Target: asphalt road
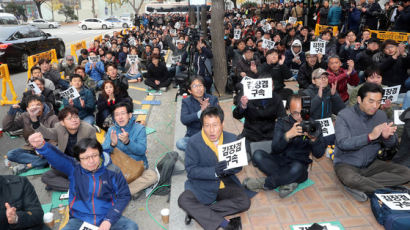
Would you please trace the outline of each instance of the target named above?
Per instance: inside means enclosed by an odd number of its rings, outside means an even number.
[[[174,127],[176,103],[174,101],[176,90],[171,88],[168,92],[162,94],[162,96],[155,96],[154,100],[161,100],[161,105],[150,106],[149,115],[146,119],[147,127],[154,128],[156,132],[147,136],[147,156],[150,168],[153,169],[156,161],[163,153],[169,151],[174,148]],[[66,55],[70,53],[69,46],[70,44],[84,39],[90,41],[96,36],[102,34],[111,33],[115,30],[91,30],[83,31],[75,25],[67,25],[57,29],[45,29],[44,31],[62,38],[66,44]],[[149,215],[146,208],[146,197],[141,197],[137,200],[131,201],[123,214],[137,223],[141,229],[148,229],[150,230],[161,229]],[[148,206],[153,216],[161,222],[160,210],[163,208],[169,208],[168,196],[152,196],[148,203]],[[9,150],[22,146],[24,143],[24,138],[11,138],[5,134],[0,139],[0,156],[2,160]],[[41,203],[46,204],[51,202],[51,192],[45,190],[45,186],[41,181],[41,176],[29,176],[29,179],[34,186]],[[128,91],[134,102],[134,109],[141,108],[140,102],[146,98],[147,94],[144,90],[145,87],[143,83],[132,83]],[[11,79],[19,100],[26,87],[27,76],[27,72],[15,72],[11,71]],[[9,109],[9,105],[0,106],[0,120],[2,120]],[[12,173],[1,161],[0,170],[0,175],[10,174]],[[55,219],[62,219],[58,213],[57,209],[54,209]],[[11,95],[8,88],[7,96],[11,100]],[[58,223],[54,229],[58,229]]]

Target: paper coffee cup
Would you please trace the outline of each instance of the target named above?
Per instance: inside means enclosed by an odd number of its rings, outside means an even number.
[[[54,222],[53,213],[49,212],[47,213],[45,213],[43,217],[43,220],[46,225],[51,228],[55,227],[54,226]]]
[[[169,218],[170,210],[167,208],[165,208],[161,210],[161,212],[162,220],[164,224],[168,224],[169,222]]]

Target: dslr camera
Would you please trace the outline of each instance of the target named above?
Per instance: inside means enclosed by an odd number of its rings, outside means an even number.
[[[320,123],[312,120],[310,118],[311,98],[308,96],[302,96],[301,99],[302,105],[301,116],[303,120],[302,121],[299,126],[301,126],[303,132],[307,132],[310,136],[317,137],[321,134],[321,127]]]

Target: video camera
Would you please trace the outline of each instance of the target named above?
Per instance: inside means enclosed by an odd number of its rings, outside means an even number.
[[[301,127],[303,132],[307,132],[310,136],[317,137],[321,134],[321,126],[319,122],[311,121],[310,116],[311,100],[310,96],[302,96],[301,99],[302,105],[301,116],[303,120],[300,124]]]

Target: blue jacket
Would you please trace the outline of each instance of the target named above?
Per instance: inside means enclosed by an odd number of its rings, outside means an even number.
[[[359,29],[361,13],[359,9],[355,8],[353,8],[353,9],[348,15],[348,26],[349,30],[354,30],[356,35]]]
[[[340,6],[332,6],[329,11],[327,18],[327,21],[328,25],[335,26],[340,24],[341,17],[342,13],[342,10]]]
[[[86,74],[88,74],[94,81],[98,81],[102,80],[103,77],[105,73],[105,69],[104,64],[102,61],[98,61],[100,62],[97,62],[95,68],[90,69],[91,63],[88,62],[85,66],[85,70]]]
[[[147,143],[146,130],[144,126],[136,122],[134,117],[131,118],[127,125],[123,127],[120,127],[114,120],[114,126],[110,127],[107,132],[105,138],[104,142],[102,146],[104,151],[110,153],[115,149],[110,145],[111,143],[110,134],[112,130],[116,131],[117,135],[122,133],[122,128],[129,133],[129,139],[130,141],[128,145],[126,145],[119,140],[116,147],[123,152],[127,154],[132,158],[137,161],[143,161],[145,168],[148,168],[148,162],[146,156]]]
[[[357,104],[351,107],[347,107],[338,113],[336,121],[335,130],[336,140],[334,164],[344,163],[360,168],[365,168],[376,159],[378,152],[381,148],[381,142],[384,142],[386,147],[393,147],[397,142],[397,136],[393,135],[386,140],[381,136],[376,140],[369,142],[368,135],[372,131],[375,126],[388,121],[387,116],[384,111],[378,110],[372,117],[362,112]]]
[[[185,189],[192,191],[200,203],[205,204],[210,204],[216,200],[216,199],[220,184],[220,178],[216,177],[215,168],[218,160],[213,150],[208,147],[202,137],[201,132],[199,132],[190,138],[185,153],[185,166],[187,173],[187,180],[185,183]],[[223,132],[223,145],[237,140],[236,136],[227,132]],[[241,185],[238,179],[234,174],[229,177],[238,184]],[[235,173],[241,171],[242,167],[235,168]]]
[[[44,156],[53,167],[67,175],[69,180],[69,202],[70,216],[95,225],[99,226],[103,220],[107,220],[113,225],[117,222],[129,202],[131,197],[129,188],[125,179],[119,168],[112,164],[109,156],[103,154],[102,157],[103,162],[96,172],[91,172],[81,167],[80,163],[75,159],[64,154],[53,145],[47,143],[41,148],[35,150],[40,154]]]
[[[95,99],[93,93],[88,89],[84,87],[81,87],[83,88],[79,91],[80,97],[73,100],[74,104],[74,107],[78,109],[80,119],[83,119],[89,115],[94,116],[94,112],[96,105]],[[65,107],[69,106],[69,102],[68,100],[64,98],[63,101],[64,107]],[[85,104],[85,105],[84,109],[81,105],[80,98],[84,100]]]
[[[200,131],[201,129],[200,118],[199,120],[200,114],[199,112],[201,108],[199,101],[194,98],[193,96],[189,96],[188,98],[182,100],[181,113],[180,119],[181,121],[187,128],[186,136],[188,137],[192,136]],[[217,97],[208,94],[204,94],[204,98],[209,98],[210,107],[211,106],[216,106],[218,105],[218,101]]]

